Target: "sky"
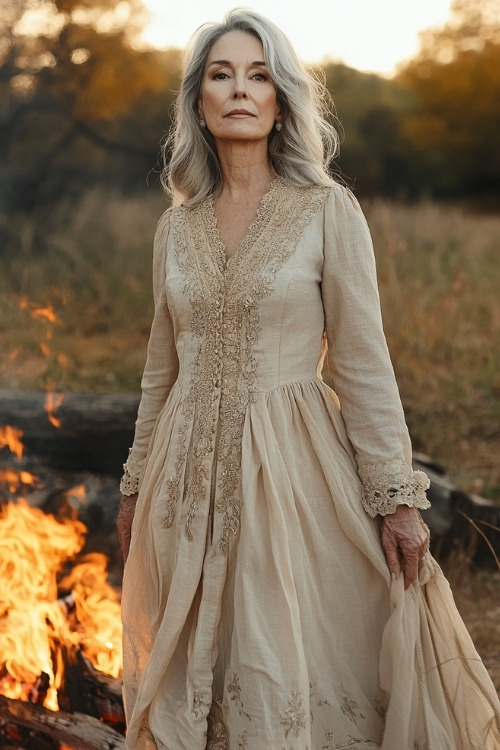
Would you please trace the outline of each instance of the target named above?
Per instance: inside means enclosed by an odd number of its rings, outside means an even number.
[[[174,3],[166,0],[142,0],[151,13],[151,19],[143,35],[144,40],[158,47],[185,47],[192,33],[202,24],[208,21],[221,21],[225,11],[242,4],[264,15],[278,25],[289,37],[300,57],[307,62],[317,62],[328,56],[360,70],[392,75],[398,62],[411,58],[418,51],[418,33],[426,28],[443,25],[449,17],[451,0],[300,0],[249,0],[245,2],[226,0],[178,0]]]

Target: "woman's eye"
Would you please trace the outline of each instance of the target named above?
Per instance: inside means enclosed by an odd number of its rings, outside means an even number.
[[[214,74],[213,77],[214,80],[225,80],[229,76],[224,72],[221,71]]]
[[[261,73],[257,73],[253,75],[254,80],[261,81],[265,81],[267,80],[267,76],[265,74]]]

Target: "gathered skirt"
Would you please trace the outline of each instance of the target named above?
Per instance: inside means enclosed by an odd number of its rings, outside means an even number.
[[[457,610],[447,582],[435,560],[428,554],[418,580],[405,592],[402,578],[391,581],[380,540],[378,519],[370,519],[361,506],[361,489],[354,456],[334,394],[318,379],[276,388],[248,407],[242,436],[240,477],[241,511],[239,530],[224,554],[218,542],[223,532],[224,515],[201,498],[188,538],[185,522],[190,511],[180,499],[172,525],[164,524],[168,480],[178,471],[176,445],[181,425],[180,396],[174,388],[156,424],[141,484],[123,590],[124,654],[124,694],[128,725],[128,750],[452,750],[498,750],[500,746],[500,704],[495,690]],[[189,478],[189,452],[180,479],[186,484]],[[181,438],[194,447],[197,437],[187,432]]]

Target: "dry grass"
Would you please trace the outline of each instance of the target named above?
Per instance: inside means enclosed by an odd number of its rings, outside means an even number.
[[[443,567],[445,574],[450,582],[457,606],[470,633],[476,647],[486,666],[497,691],[500,695],[500,571],[475,570],[471,567],[469,559],[464,554],[459,554],[447,560]]]
[[[94,189],[70,214],[70,223],[66,219],[67,207],[60,207],[59,215],[51,218],[52,229],[45,229],[45,249],[38,248],[36,220],[10,221],[10,247],[5,248],[0,259],[0,345],[4,354],[0,362],[0,388],[44,388],[49,380],[61,389],[114,390],[138,390],[152,312],[151,287],[151,263],[152,243],[156,222],[166,206],[163,197],[155,195],[149,200],[116,198]],[[54,323],[39,313],[40,309],[52,309],[57,318]],[[0,217],[0,230],[7,219]]]
[[[390,205],[386,203],[376,203],[365,207],[375,243],[386,332],[415,448],[444,463],[455,481],[468,491],[500,499],[500,374],[497,367],[500,357],[500,268],[498,261],[498,248],[500,244],[500,218],[467,214],[457,207]]]

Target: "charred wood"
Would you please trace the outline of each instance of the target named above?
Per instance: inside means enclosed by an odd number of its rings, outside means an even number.
[[[431,482],[428,494],[432,507],[422,512],[424,519],[431,529],[431,549],[439,559],[446,559],[453,553],[459,552],[466,555],[470,562],[481,567],[499,567],[500,553],[500,505],[491,500],[463,492],[449,477],[444,467],[423,454],[414,454],[413,467],[427,473]]]
[[[121,750],[124,746],[124,738],[120,733],[93,717],[77,713],[53,712],[38,705],[10,699],[0,695],[0,747],[4,749],[16,748],[20,750],[68,750]]]
[[[53,426],[47,417],[45,410],[45,393],[41,391],[19,391],[0,389],[0,426],[10,425],[22,430],[26,454],[37,457],[42,466],[69,471],[87,471],[119,476],[132,441],[139,399],[136,394],[108,394],[77,392],[67,392],[57,412],[57,418],[61,424],[60,428]]]
[[[59,692],[59,705],[66,711],[72,713],[77,712],[92,716],[121,733],[125,732],[125,721],[122,697],[122,684],[120,680],[97,670],[78,648],[74,648],[65,654],[65,677],[64,682]]]

